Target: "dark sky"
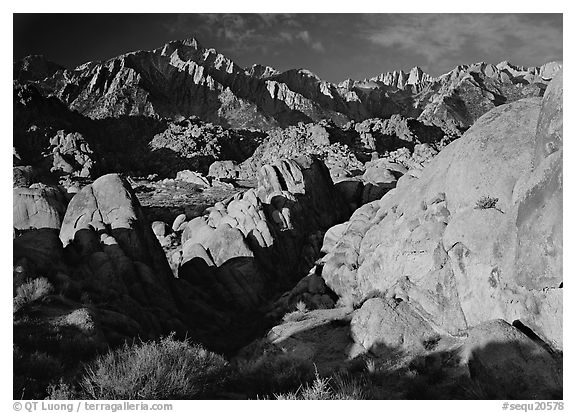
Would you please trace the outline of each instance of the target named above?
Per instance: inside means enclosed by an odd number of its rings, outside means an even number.
[[[14,60],[30,54],[43,54],[50,60],[72,68],[87,61],[107,59],[129,51],[154,49],[171,40],[196,37],[204,47],[213,47],[243,67],[258,63],[272,66],[280,70],[295,68],[307,68],[324,79],[335,82],[349,78],[358,79],[397,69],[408,70],[416,64],[432,75],[445,73],[457,65],[482,61],[493,63],[506,60],[518,65],[541,65],[552,60],[562,60],[562,38],[563,20],[561,14],[282,14],[14,14]]]

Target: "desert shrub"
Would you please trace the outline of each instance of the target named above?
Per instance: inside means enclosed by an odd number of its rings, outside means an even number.
[[[303,320],[305,318],[308,311],[306,307],[306,304],[302,301],[298,301],[296,304],[296,310],[292,312],[288,313],[286,313],[283,317],[283,322],[295,322]]]
[[[306,304],[302,301],[298,301],[296,304],[296,310],[301,312],[303,313],[307,312]]]
[[[316,371],[315,379],[312,383],[301,388],[294,392],[275,395],[276,399],[281,400],[358,400],[367,399],[365,389],[368,383],[363,383],[361,379],[356,378],[343,374],[336,374],[330,377],[320,377]]]
[[[376,364],[377,363],[373,360],[375,359],[369,359],[365,361],[365,367],[367,372],[371,374],[375,373],[377,369]]]
[[[16,295],[13,300],[13,311],[15,312],[27,303],[37,300],[49,294],[53,291],[53,287],[47,279],[43,277],[39,277],[32,280],[29,280],[22,284],[17,290]]]
[[[275,393],[287,392],[295,390],[311,380],[314,376],[314,367],[312,363],[308,361],[296,358],[286,353],[266,353],[261,356],[253,360],[239,360],[237,364],[236,388],[252,397],[262,397],[269,396]]]
[[[276,399],[281,400],[330,400],[333,398],[333,394],[329,384],[330,380],[329,378],[323,378],[316,375],[314,381],[310,384],[294,392],[276,396]]]
[[[370,389],[371,385],[365,378],[363,375],[359,377],[353,377],[346,374],[336,374],[333,378],[333,390],[335,399],[342,400],[361,400],[369,398]]]
[[[482,196],[481,198],[477,200],[475,209],[486,209],[495,208],[499,199],[486,196]]]
[[[230,366],[221,356],[210,352],[198,345],[193,345],[185,341],[176,341],[172,335],[158,341],[127,345],[101,356],[87,368],[81,384],[87,398],[100,399],[191,399],[207,397],[220,389],[228,375]]]

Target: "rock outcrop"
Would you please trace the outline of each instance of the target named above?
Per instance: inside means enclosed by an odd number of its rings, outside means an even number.
[[[59,130],[55,136],[50,141],[52,152],[52,163],[51,172],[56,172],[64,174],[86,178],[92,177],[94,166],[96,160],[93,152],[89,145],[81,134],[76,132],[66,134],[63,130]]]
[[[59,189],[54,187],[48,186],[39,183],[35,183],[27,187],[22,187],[14,188],[13,193],[13,227],[20,230],[35,228],[48,228],[59,229],[66,209],[66,199]]]
[[[360,303],[373,292],[407,302],[443,331],[452,334],[492,319],[519,320],[556,347],[562,347],[561,311],[562,306],[561,235],[562,198],[561,147],[561,71],[546,92],[543,103],[541,98],[525,99],[496,108],[480,118],[462,137],[449,145],[422,170],[418,178],[407,173],[398,180],[397,187],[382,198],[358,209],[339,239],[325,258],[322,274],[328,286],[345,301]],[[558,150],[541,153],[547,145],[539,142],[551,142]]]
[[[144,331],[160,333],[170,326],[181,332],[183,328],[181,321],[177,321],[178,311],[171,289],[173,275],[169,267],[165,256],[152,230],[148,225],[130,185],[118,175],[110,174],[102,177],[84,188],[73,198],[68,207],[60,231],[60,238],[65,249],[84,263],[79,267],[88,277],[90,283],[101,285],[103,295],[116,299],[124,314],[129,314],[137,320],[138,324],[147,326]],[[142,306],[156,307],[155,311],[138,312],[128,304],[135,300]],[[124,298],[127,302],[121,303]]]
[[[200,252],[203,257],[205,250],[211,258],[206,264],[210,268],[213,261],[216,270],[226,263],[234,268],[234,261],[238,258],[239,270],[249,265],[255,268],[247,272],[260,273],[260,282],[239,281],[244,289],[265,286],[268,277],[275,283],[288,285],[306,274],[318,256],[322,237],[316,234],[321,233],[335,223],[342,221],[346,218],[347,210],[339,195],[334,189],[325,166],[313,158],[305,157],[297,160],[286,161],[264,166],[260,172],[257,189],[250,189],[243,194],[206,210],[205,216],[194,219],[185,224],[179,223],[179,227],[184,228],[182,234],[182,262],[181,277],[195,279],[197,275],[195,266],[183,266]],[[242,299],[247,296],[246,291],[241,289],[231,295]],[[227,277],[221,276],[219,283],[226,289]],[[234,270],[227,278],[233,279]]]
[[[165,256],[153,232],[143,215],[139,203],[127,181],[115,173],[100,178],[77,193],[69,204],[61,224],[55,219],[39,228],[16,232],[14,242],[14,345],[28,352],[41,352],[56,363],[55,374],[81,360],[94,357],[97,353],[135,338],[150,339],[173,332],[184,337],[188,329],[186,316],[182,312],[173,276]]]
[[[181,231],[181,250],[172,256],[178,267],[178,277],[193,286],[188,301],[192,303],[198,297],[204,297],[213,313],[235,320],[249,315],[254,319],[264,316],[253,313],[280,292],[296,284],[314,265],[315,260],[320,256],[320,248],[324,231],[335,223],[342,222],[348,216],[347,208],[334,188],[326,168],[320,161],[307,156],[296,160],[284,161],[262,167],[258,179],[258,187],[237,195],[206,210],[204,215],[186,222],[179,217],[177,227]]]

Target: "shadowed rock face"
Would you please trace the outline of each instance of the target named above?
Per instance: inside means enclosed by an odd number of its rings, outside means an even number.
[[[58,214],[35,214],[36,219],[45,219],[44,229],[34,229],[14,236],[15,296],[22,293],[17,289],[39,277],[46,278],[48,285],[42,299],[22,304],[15,312],[15,339],[18,346],[34,350],[42,347],[43,341],[30,332],[38,323],[43,326],[40,331],[51,343],[47,352],[57,359],[68,351],[66,346],[79,346],[78,359],[90,357],[96,352],[135,337],[150,339],[175,331],[177,335],[190,337],[220,351],[230,352],[247,342],[270,323],[265,317],[267,301],[295,283],[309,271],[320,253],[323,231],[348,217],[346,208],[333,186],[326,167],[312,157],[273,165],[271,172],[263,169],[259,187],[209,208],[206,215],[187,222],[181,219],[177,229],[182,231],[182,245],[179,262],[178,279],[174,277],[155,233],[166,235],[166,225],[158,222],[150,226],[128,181],[117,174],[107,174],[81,189],[68,204],[64,217],[51,224],[49,218]],[[321,299],[323,284],[320,289],[312,288]]]
[[[59,178],[84,178],[93,179],[109,172],[119,172],[145,176],[154,173],[164,177],[174,177],[179,170],[190,169],[206,173],[211,163],[219,159],[241,162],[250,156],[266,135],[262,131],[230,130],[192,118],[176,120],[159,119],[143,116],[129,116],[93,120],[69,109],[58,98],[41,96],[35,84],[20,85],[16,84],[14,90],[14,137],[15,165],[33,165],[41,178],[52,176],[52,182]]]
[[[406,174],[399,180],[396,188],[379,200],[366,205],[356,211],[341,236],[324,259],[323,277],[329,287],[345,300],[358,303],[374,292],[408,302],[429,320],[444,331],[454,333],[494,318],[502,318],[511,322],[518,319],[556,347],[562,347],[562,258],[562,200],[561,129],[557,123],[561,116],[561,71],[547,91],[544,100],[536,98],[526,99],[496,108],[480,118],[462,137],[445,148],[422,172],[419,179]],[[545,157],[537,149],[542,141],[553,143],[558,149]],[[480,202],[483,197],[498,199],[492,207]]]
[[[146,263],[152,266],[160,280],[166,280],[170,275],[170,271],[166,271],[167,267],[166,259],[156,240],[156,238],[143,215],[138,201],[127,181],[116,174],[109,174],[98,179],[94,183],[83,188],[73,199],[68,206],[59,232],[64,248],[75,241],[80,230],[90,231],[93,235],[102,237],[104,235],[114,237],[124,252],[133,260]],[[80,245],[81,250],[85,247]]]
[[[57,374],[67,368],[73,368],[78,361],[92,358],[95,354],[134,338],[150,339],[173,332],[183,336],[188,328],[173,286],[173,277],[165,256],[142,212],[139,203],[127,181],[115,173],[100,178],[77,193],[68,205],[60,230],[47,228],[29,230],[15,236],[14,242],[15,284],[17,298],[24,299],[26,288],[41,295],[23,302],[14,309],[14,340],[16,346],[26,352],[41,351],[58,361],[58,368],[52,374]],[[41,291],[35,285],[42,276],[47,286]]]
[[[504,398],[512,393],[516,399],[529,399],[554,398],[561,397],[562,381],[562,368],[547,350],[514,327],[502,320],[495,320],[478,325],[471,329],[463,345],[462,357],[469,367],[470,374],[484,389],[491,398]]]
[[[19,61],[15,62],[13,66],[14,78],[20,81],[39,81],[52,76],[60,70],[65,70],[64,67],[48,60],[43,55],[32,55],[24,58]]]
[[[326,168],[320,161],[310,157],[303,157],[299,159],[264,166],[259,173],[258,187],[207,209],[205,215],[183,224],[182,249],[178,273],[180,279],[185,280],[197,290],[197,297],[209,295],[208,301],[214,312],[227,314],[234,319],[234,312],[248,312],[262,306],[275,295],[293,285],[309,271],[320,254],[320,248],[324,231],[331,226],[346,219],[347,208],[333,186]]]

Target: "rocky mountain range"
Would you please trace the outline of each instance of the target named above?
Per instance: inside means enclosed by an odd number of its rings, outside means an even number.
[[[462,65],[436,78],[417,68],[333,84],[302,68],[281,72],[263,64],[242,68],[223,55],[191,39],[171,42],[155,50],[130,52],[103,62],[88,62],[71,70],[34,55],[14,63],[13,209],[14,279],[14,395],[27,398],[94,397],[86,388],[86,365],[136,339],[154,341],[161,337],[191,340],[226,357],[234,368],[234,378],[203,396],[220,398],[271,397],[281,389],[295,392],[311,383],[297,369],[313,364],[317,379],[330,376],[337,383],[343,370],[375,398],[452,397],[543,399],[562,398],[562,155],[562,65],[554,62],[527,68],[507,63]],[[410,383],[396,391],[392,382]]]
[[[257,65],[244,69],[213,49],[205,49],[194,38],[181,41],[175,41],[153,50],[132,52],[101,62],[88,62],[73,69],[66,69],[33,55],[15,64],[15,79],[35,81],[43,96],[55,95],[70,108],[92,119],[127,116],[155,116],[176,119],[193,116],[227,127],[267,129],[328,119],[340,126],[351,120],[360,121],[373,117],[386,118],[393,114],[445,122],[460,128],[468,128],[486,109],[523,97],[540,96],[557,68],[555,64],[525,68],[502,62],[496,65],[481,63],[459,66],[442,76],[432,77],[416,66],[408,72],[394,71],[359,81],[347,80],[335,85],[323,80],[308,70],[298,69],[280,72],[272,68]]]

